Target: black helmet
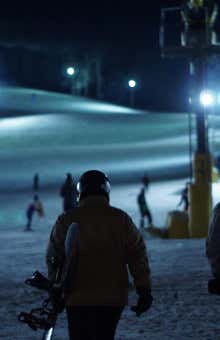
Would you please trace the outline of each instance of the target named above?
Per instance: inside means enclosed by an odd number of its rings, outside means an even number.
[[[103,172],[96,170],[91,170],[86,172],[81,176],[77,185],[77,190],[79,194],[79,199],[92,195],[103,195],[109,200],[110,187],[110,183],[108,178]]]

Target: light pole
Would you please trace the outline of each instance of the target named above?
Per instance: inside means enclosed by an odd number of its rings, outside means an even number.
[[[128,82],[128,84],[130,93],[129,97],[130,95],[130,106],[133,107],[134,107],[134,101],[135,89],[137,84],[135,80],[131,79]]]
[[[209,150],[209,142],[207,124],[207,115],[208,111],[215,101],[215,97],[207,92],[203,92],[207,75],[206,71],[207,63],[207,58],[214,55],[220,55],[220,45],[216,41],[216,35],[214,27],[218,11],[216,1],[199,2],[187,0],[183,6],[177,7],[170,7],[162,9],[161,14],[160,44],[163,57],[174,58],[183,58],[187,60],[190,66],[190,72],[193,94],[192,99],[192,108],[195,114],[197,144],[193,162],[193,180],[189,187],[190,206],[189,207],[189,221],[188,225],[190,237],[206,237],[210,220],[212,204],[212,180],[211,176],[212,170],[212,157]],[[166,38],[168,32],[167,19],[174,17],[169,15],[175,12],[176,18],[180,17],[182,22],[180,32],[181,44],[170,44]]]
[[[70,79],[70,91],[72,95],[73,93],[73,87],[74,89],[73,82],[73,77],[75,73],[75,68],[71,66],[70,66],[66,68],[66,74]]]

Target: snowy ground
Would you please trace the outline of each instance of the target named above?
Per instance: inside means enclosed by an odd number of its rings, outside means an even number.
[[[204,240],[166,240],[154,239],[146,238],[152,272],[154,304],[148,313],[138,318],[127,307],[124,312],[117,331],[116,340],[123,339],[164,339],[186,340],[190,339],[213,340],[220,339],[220,298],[208,295],[207,290],[207,281],[210,276],[209,267],[204,252]],[[42,293],[23,284],[24,279],[37,269],[46,272],[44,261],[45,248],[50,230],[56,216],[61,210],[61,203],[56,191],[42,192],[41,196],[46,209],[46,217],[40,221],[36,219],[33,226],[35,232],[23,233],[24,223],[24,208],[31,196],[30,192],[0,196],[1,211],[0,220],[1,235],[0,242],[0,261],[1,265],[0,278],[0,339],[17,340],[33,340],[42,338],[40,332],[35,333],[25,326],[17,322],[17,316],[20,311],[28,310],[40,304]],[[154,217],[155,224],[161,227],[165,226],[167,212],[176,208],[179,198],[177,192],[184,186],[185,180],[152,184],[149,193],[149,201]],[[136,223],[138,222],[138,214],[136,202],[136,195],[138,191],[138,185],[131,185],[112,188],[112,204],[122,207],[131,215]],[[57,340],[67,340],[65,313],[59,318],[54,339]],[[214,187],[214,201],[220,200],[219,185]],[[135,302],[135,292],[130,293],[130,306]]]

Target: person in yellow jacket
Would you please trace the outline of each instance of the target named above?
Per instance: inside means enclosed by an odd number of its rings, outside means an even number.
[[[128,301],[129,282],[128,277],[128,268],[133,278],[138,298],[137,305],[131,308],[138,316],[147,311],[152,303],[150,269],[145,244],[140,233],[127,213],[110,205],[109,201],[110,191],[110,182],[105,174],[97,170],[90,170],[82,175],[77,186],[79,195],[79,205],[71,210],[59,216],[52,230],[50,237],[46,255],[49,279],[53,280],[57,268],[64,260],[66,235],[69,227],[74,223],[78,225],[78,239],[74,241],[75,248],[74,253],[77,259],[74,263],[75,268],[71,268],[74,275],[69,276],[68,289],[65,293],[65,301],[70,339],[80,339],[113,340],[121,314]]]

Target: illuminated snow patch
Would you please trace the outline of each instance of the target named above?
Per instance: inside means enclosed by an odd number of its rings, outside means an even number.
[[[136,110],[125,107],[114,105],[109,104],[105,103],[94,103],[90,102],[88,103],[84,102],[78,103],[80,102],[74,103],[73,101],[72,106],[74,107],[72,108],[77,107],[78,110],[81,110],[85,112],[99,113],[106,114],[142,114],[147,113],[140,110]]]

